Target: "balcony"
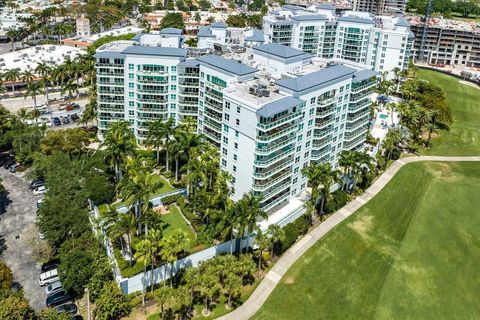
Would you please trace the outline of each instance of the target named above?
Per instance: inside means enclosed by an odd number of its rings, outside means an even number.
[[[168,94],[168,90],[155,90],[143,88],[138,87],[136,91],[139,93],[159,94],[163,94],[164,95]]]
[[[111,68],[109,67],[118,68],[124,68],[124,64],[107,63],[95,63],[95,67],[107,67]]]
[[[274,143],[269,144],[266,146],[260,147],[256,146],[256,153],[259,155],[268,155],[273,152],[279,150],[283,147],[287,145],[292,144],[296,141],[296,137],[297,136],[293,135],[289,137],[286,137],[283,139]]]
[[[333,108],[317,108],[316,117],[318,118],[322,118],[331,115],[335,112],[335,109]]]
[[[325,136],[324,138],[318,139],[314,139],[312,145],[312,149],[320,149],[327,145],[328,145],[332,142],[332,138],[330,134],[329,136]]]
[[[265,157],[259,160],[255,160],[254,163],[256,167],[265,167],[273,163],[277,162],[277,161],[293,154],[295,148],[291,147],[287,147],[289,146],[285,147],[285,150],[280,150],[279,154],[274,154],[273,157]]]
[[[282,180],[292,175],[291,169],[287,169],[282,171],[268,179],[264,180],[260,180],[254,183],[252,187],[253,192],[254,191],[264,191],[277,183]]]
[[[168,72],[164,70],[138,70],[135,72],[139,75],[149,75],[153,76],[158,75],[164,75],[168,74]]]
[[[371,96],[373,92],[371,91],[366,91],[361,93],[355,94],[351,94],[350,97],[350,102],[356,102],[360,100]]]
[[[377,83],[376,81],[371,81],[369,82],[368,82],[359,86],[352,86],[351,91],[353,93],[357,93],[366,89],[369,89],[374,87],[378,84]]]
[[[262,209],[262,210],[267,211],[271,209],[280,203],[281,203],[289,199],[290,195],[290,190],[285,191],[287,192],[282,192],[282,194],[276,196],[273,200],[269,199],[266,199],[270,201],[264,201],[269,203],[262,204],[260,205]]]
[[[300,113],[291,113],[276,119],[275,118],[264,124],[260,123],[257,123],[257,128],[264,131],[269,130],[284,124],[290,121],[296,120],[301,118],[302,114]]]
[[[268,190],[262,193],[262,197],[263,199],[267,199],[270,197],[279,193],[287,188],[289,188],[291,185],[291,178],[289,177],[280,183],[274,186]]]
[[[318,129],[324,128],[333,124],[334,122],[334,118],[332,117],[327,119],[322,120],[318,120],[318,118],[315,122],[315,128]]]
[[[205,116],[203,122],[205,126],[209,127],[210,129],[218,133],[219,132],[221,132],[221,124],[217,123],[218,122],[213,121],[206,117]],[[220,141],[220,137],[218,137],[218,141]]]
[[[270,142],[274,141],[279,138],[296,131],[298,130],[297,125],[289,125],[283,128],[276,128],[272,130],[270,130],[274,132],[268,134],[262,135],[257,135],[256,141],[266,142]]]
[[[314,130],[314,134],[313,137],[316,138],[323,138],[332,133],[333,133],[334,130],[333,127],[329,127],[329,128],[321,130],[322,129],[318,129]]]
[[[366,133],[368,129],[368,125],[365,125],[355,130],[350,132],[346,132],[344,137],[345,139],[346,140],[351,141],[356,138]]]
[[[323,98],[322,100],[318,100],[317,103],[320,106],[324,106],[329,105],[337,102],[337,98],[338,97],[334,96],[332,97]]]
[[[281,161],[275,164],[275,166],[270,166],[269,168],[258,170],[260,171],[254,171],[253,175],[255,179],[266,179],[271,177],[279,172],[280,172],[293,164],[293,158],[290,158],[282,160]]]
[[[330,146],[329,146],[320,150],[316,150],[312,151],[311,155],[311,159],[314,160],[318,160],[322,158],[326,157],[330,155],[332,150]]]
[[[349,114],[347,117],[347,122],[354,122],[360,119],[368,117],[370,114],[370,110],[368,109],[365,110],[352,115]]]

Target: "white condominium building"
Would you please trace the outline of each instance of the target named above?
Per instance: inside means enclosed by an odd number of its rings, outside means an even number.
[[[338,154],[343,150],[362,149],[368,129],[371,97],[377,78],[377,73],[354,64],[328,64],[322,59],[297,49],[277,44],[268,44],[247,48],[243,51],[228,52],[223,56],[210,55],[188,60],[184,49],[141,46],[126,42],[117,42],[99,48],[96,53],[97,65],[98,108],[99,128],[102,134],[110,121],[129,120],[139,142],[144,141],[149,120],[173,118],[180,123],[185,116],[195,116],[198,122],[198,132],[204,134],[208,140],[220,150],[221,169],[229,172],[233,175],[234,201],[239,199],[248,191],[262,197],[262,209],[272,212],[292,197],[297,196],[305,190],[307,181],[300,171],[312,162],[329,162],[334,166],[338,166]]]
[[[334,11],[324,7],[313,6],[302,10],[298,9],[294,10],[288,6],[271,13],[263,18],[263,29],[266,35],[266,43],[278,43],[308,52],[317,57],[339,61],[346,60],[361,64],[367,68],[379,72],[389,72],[396,68],[404,69],[407,67],[414,37],[410,30],[410,25],[403,17],[381,16],[373,16],[368,12],[347,11],[341,16],[336,16]]]

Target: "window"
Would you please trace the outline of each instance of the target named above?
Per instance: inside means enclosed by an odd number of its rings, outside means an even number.
[[[312,97],[310,101],[310,104],[314,104],[316,101],[316,97]]]
[[[227,166],[227,161],[225,159],[222,159],[221,163],[222,161],[222,166],[225,167]]]
[[[237,106],[236,111],[239,115],[240,112],[240,108],[241,107]]]
[[[223,131],[227,133],[228,133],[229,129],[229,127],[228,126],[224,124],[223,127]]]
[[[236,119],[236,125],[239,126],[240,124],[240,120],[238,119]]]
[[[130,107],[134,107],[134,101],[129,101],[129,105]]]
[[[300,161],[300,157],[296,157],[295,159],[295,163],[299,163]]]
[[[237,169],[237,167],[235,166],[233,166],[233,172],[236,173]]]
[[[129,73],[129,79],[134,79],[134,74],[133,73]]]
[[[310,142],[309,140],[306,144],[306,148],[308,148],[310,146]]]
[[[223,137],[223,143],[228,144],[228,138],[227,137]]]
[[[237,162],[238,158],[237,153],[236,155],[235,153],[233,157],[235,162],[236,160]]]
[[[312,119],[308,121],[308,126],[312,126],[313,124],[313,119]]]
[[[239,136],[239,131],[235,130],[235,137],[238,138]]]
[[[130,110],[129,113],[130,116],[134,116],[134,111]]]
[[[311,130],[307,132],[307,137],[310,137],[312,133],[312,130]]]
[[[298,179],[299,178],[294,178],[293,180],[293,184],[296,184]]]
[[[171,71],[176,71],[177,69],[177,67],[176,66],[172,66],[171,69]]]
[[[134,70],[134,64],[129,64],[128,67],[129,65],[129,70]]]
[[[308,150],[304,155],[304,158],[308,158],[309,154]]]
[[[238,150],[236,149],[238,149],[238,144],[236,141],[234,144],[234,149]]]
[[[314,114],[315,110],[313,107],[311,110],[310,108],[309,114],[310,116]]]
[[[133,92],[129,92],[129,98],[134,98],[134,93]]]
[[[229,114],[224,114],[224,119],[227,121],[229,121]]]
[[[225,108],[229,110],[230,108],[230,102],[226,101],[225,104]]]
[[[300,141],[298,142],[302,141],[302,135],[301,135],[297,137],[297,141]]]
[[[305,184],[306,183],[302,184],[300,188],[301,190],[305,189]]]
[[[296,152],[300,152],[301,150],[301,146],[297,146],[296,151]]]
[[[226,148],[222,148],[222,153],[223,155],[227,156],[228,152]]]
[[[171,76],[171,79],[172,81],[176,81],[177,77],[175,76]]]
[[[297,166],[294,170],[294,174],[298,173],[299,172],[299,168]]]
[[[134,88],[134,83],[129,83],[129,88],[132,89]]]

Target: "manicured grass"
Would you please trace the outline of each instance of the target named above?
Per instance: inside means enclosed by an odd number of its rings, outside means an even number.
[[[162,194],[175,190],[165,178],[159,175],[155,174],[153,174],[153,180],[162,182],[163,184],[162,188],[159,189],[153,196],[161,195]]]
[[[184,244],[184,250],[189,251],[195,246],[196,240],[195,234],[193,230],[183,217],[181,215],[177,207],[173,205],[169,205],[170,212],[162,217],[162,219],[167,225],[163,232],[164,236],[167,236],[176,230],[180,230],[180,231],[184,232],[187,237],[188,241]]]
[[[476,319],[480,318],[480,306],[478,299],[480,292],[480,278],[477,273],[480,262],[480,239],[477,234],[480,229],[480,163],[467,162],[459,163],[415,163],[405,166],[379,194],[356,213],[333,230],[317,243],[299,260],[295,263],[272,293],[254,319]]]
[[[419,70],[419,78],[441,87],[445,91],[448,103],[452,110],[454,122],[448,132],[444,131],[439,131],[439,137],[432,139],[433,148],[429,149],[420,148],[421,153],[427,155],[457,156],[480,155],[480,89],[476,88],[460,83],[458,79],[438,72],[426,70]]]

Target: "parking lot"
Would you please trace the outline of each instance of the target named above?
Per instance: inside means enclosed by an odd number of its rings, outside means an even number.
[[[6,209],[4,213],[0,208],[0,237],[4,237],[6,247],[2,254],[2,258],[12,271],[16,282],[24,289],[26,297],[30,301],[30,305],[36,310],[45,308],[45,303],[46,295],[43,287],[39,287],[38,280],[40,272],[40,268],[32,258],[32,253],[30,248],[24,241],[25,231],[35,223],[36,215],[36,202],[40,197],[33,196],[28,184],[22,176],[22,174],[12,173],[0,167],[0,177],[4,186],[8,192],[6,199],[1,199],[6,205]]]

